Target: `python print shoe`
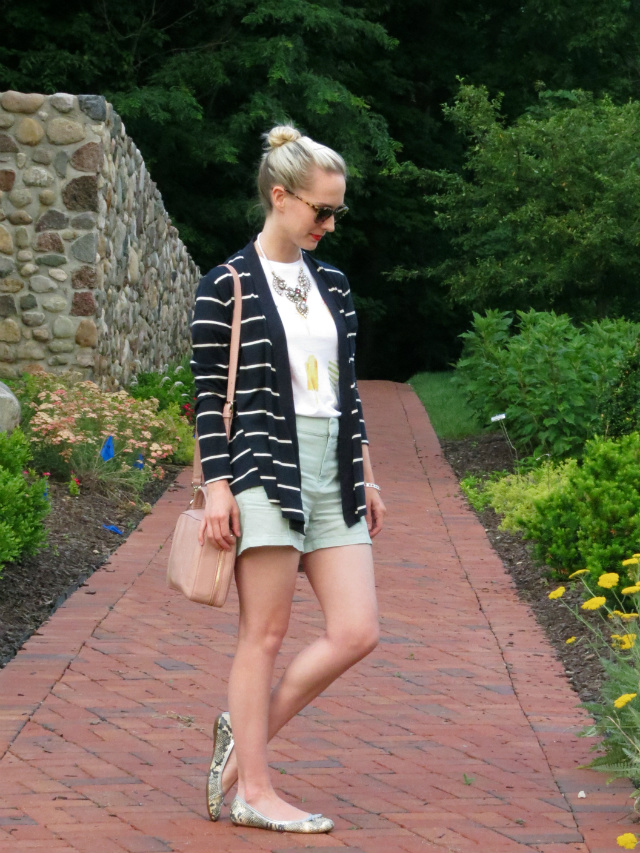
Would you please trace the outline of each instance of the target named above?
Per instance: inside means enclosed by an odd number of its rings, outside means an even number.
[[[282,832],[311,833],[323,833],[331,831],[334,827],[333,821],[320,814],[310,814],[307,818],[293,821],[274,821],[261,814],[246,803],[240,797],[236,796],[233,801],[230,808],[230,819],[235,825],[259,828]]]
[[[214,740],[213,753],[208,776],[206,790],[207,808],[209,816],[212,821],[217,821],[219,817],[224,798],[222,787],[222,775],[228,759],[234,745],[229,713],[225,712],[218,716],[214,724],[213,734]]]

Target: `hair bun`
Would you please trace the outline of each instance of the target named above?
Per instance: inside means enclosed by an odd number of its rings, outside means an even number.
[[[302,135],[295,127],[288,125],[278,126],[271,129],[267,136],[267,144],[269,148],[274,149],[291,142],[294,142],[302,137]]]

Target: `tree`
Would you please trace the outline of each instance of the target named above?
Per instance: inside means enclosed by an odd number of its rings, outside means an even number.
[[[260,152],[259,134],[286,117],[345,155],[351,172],[348,188],[349,217],[322,250],[322,256],[347,270],[360,305],[359,368],[363,376],[405,379],[418,369],[444,367],[458,356],[457,335],[468,323],[467,307],[448,303],[445,285],[427,274],[457,251],[434,221],[433,209],[424,202],[425,170],[461,173],[466,142],[453,123],[444,121],[441,105],[455,97],[457,75],[494,93],[504,91],[504,120],[510,123],[536,102],[535,81],[557,90],[581,87],[620,101],[640,96],[640,6],[631,0],[413,0],[147,0],[65,0],[0,0],[0,89],[103,93],[114,103],[139,147],[194,258],[205,270],[247,239],[261,221],[255,202],[254,175]]]
[[[608,96],[598,100],[583,91],[540,92],[540,102],[508,127],[500,115],[500,97],[490,100],[486,88],[463,85],[448,116],[469,141],[463,174],[442,171],[431,173],[439,189],[428,199],[435,207],[437,224],[450,234],[453,254],[429,272],[445,284],[455,300],[477,309],[489,307],[555,309],[583,318],[622,314],[635,318],[639,313],[637,286],[640,274],[640,160],[636,143],[640,129],[640,103],[632,101],[617,107]]]

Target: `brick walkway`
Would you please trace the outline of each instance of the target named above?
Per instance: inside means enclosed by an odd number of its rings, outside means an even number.
[[[205,820],[203,782],[210,755],[211,720],[225,705],[226,681],[234,648],[236,596],[222,612],[195,606],[165,588],[164,575],[170,532],[187,495],[185,488],[169,491],[107,564],[65,603],[0,674],[0,852],[95,853],[302,851],[311,848],[369,853],[467,853],[613,853],[618,833],[632,830],[628,783],[604,784],[604,775],[577,768],[589,759],[589,742],[575,737],[586,719],[558,661],[476,521],[458,496],[455,481],[416,395],[406,386],[369,381],[362,388],[376,472],[389,510],[386,530],[375,546],[383,631],[380,646],[289,725],[271,746],[278,786],[295,801],[334,817],[337,829],[328,836],[299,836],[233,828],[225,810],[218,825]],[[283,663],[322,626],[309,587],[301,575]]]

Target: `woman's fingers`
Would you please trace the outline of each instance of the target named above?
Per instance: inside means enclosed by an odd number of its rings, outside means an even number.
[[[239,512],[236,504],[228,514],[222,515],[217,514],[209,517],[207,527],[209,541],[217,547],[228,551],[232,546],[235,540],[240,534],[240,527]]]
[[[229,529],[229,521],[228,516],[222,518],[218,517],[214,518],[210,526],[211,533],[210,540],[216,547],[225,550],[229,550],[233,542],[233,538]]]
[[[234,504],[231,509],[231,528],[236,537],[239,537],[241,534],[240,521],[240,517],[239,508],[237,503],[234,499]]]

